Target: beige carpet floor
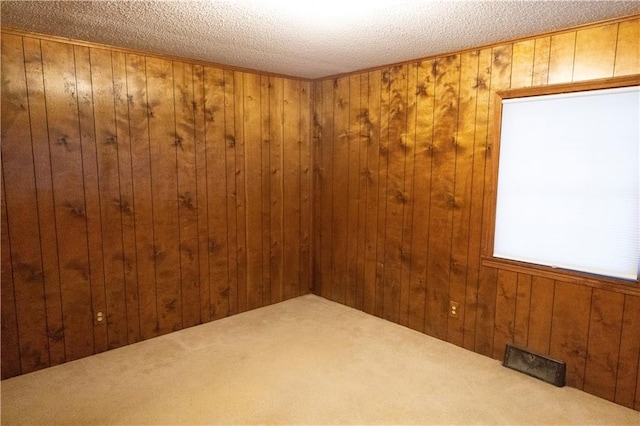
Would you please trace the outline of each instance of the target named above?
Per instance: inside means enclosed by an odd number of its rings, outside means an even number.
[[[313,295],[308,295],[288,301],[37,372],[6,380],[1,383],[1,416],[3,424],[380,424],[619,424],[640,425],[640,413],[568,387],[558,388],[501,366],[499,362]]]

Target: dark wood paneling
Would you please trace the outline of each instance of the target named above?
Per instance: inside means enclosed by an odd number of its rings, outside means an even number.
[[[42,41],[42,57],[52,177],[52,189],[54,194],[57,230],[58,259],[59,263],[66,360],[69,361],[95,353],[93,334],[93,313],[91,307],[91,290],[88,248],[87,212],[85,202],[85,191],[82,161],[81,134],[77,78],[76,69],[82,74],[82,68],[89,64],[88,49],[60,43]],[[104,310],[106,321],[108,313]],[[11,222],[11,211],[8,218]],[[3,157],[3,165],[7,163]]]
[[[207,215],[205,217],[208,223],[207,254],[210,281],[205,285],[209,290],[210,319],[218,319],[229,315],[231,286],[235,281],[231,275],[229,253],[230,242],[228,236],[229,223],[227,205],[228,176],[227,169],[227,145],[231,143],[225,132],[226,119],[225,98],[225,82],[223,71],[215,68],[205,67],[204,72],[204,81],[205,147]]]
[[[246,208],[247,244],[247,281],[248,307],[252,309],[262,305],[263,299],[262,275],[263,259],[263,237],[262,232],[262,198],[261,194],[262,184],[262,153],[261,80],[259,75],[252,75],[246,74],[243,79],[244,89],[244,128],[246,152],[245,160],[246,164],[247,200]]]
[[[283,266],[282,274],[283,288],[283,298],[288,299],[299,295],[299,274],[301,258],[300,244],[301,228],[300,203],[301,189],[300,173],[301,169],[299,136],[300,132],[300,82],[289,80],[283,80],[283,168],[282,172],[283,190],[283,259],[288,259],[288,263]]]
[[[403,194],[404,203],[402,227],[402,245],[400,249],[401,275],[399,302],[399,323],[404,326],[408,326],[409,306],[411,282],[411,252],[413,232],[413,219],[415,194],[414,190],[415,182],[415,162],[416,140],[417,108],[418,93],[415,89],[417,85],[419,64],[415,63],[407,66],[407,86],[406,129],[401,139],[405,157],[405,178]]]
[[[565,361],[567,365],[567,385],[583,390],[585,373],[592,292],[591,288],[569,283],[558,281],[555,287],[549,356]]]
[[[586,365],[584,390],[588,392],[610,400],[615,400],[615,395],[622,324],[625,295],[594,288],[591,303],[591,311],[589,327],[589,340],[587,350],[587,361]]]
[[[472,181],[471,198],[471,209],[469,227],[469,246],[467,279],[464,312],[464,326],[463,347],[475,351],[476,339],[476,329],[480,290],[479,286],[480,280],[480,257],[482,242],[482,231],[481,221],[484,204],[484,193],[486,170],[486,158],[490,153],[487,142],[488,128],[492,53],[490,49],[485,49],[478,52],[478,68],[475,86],[477,91],[474,138],[474,150],[472,168],[470,172]]]
[[[245,112],[244,107],[244,73],[235,71],[233,74],[234,88],[234,123],[235,131],[234,138],[235,142],[234,146],[235,156],[235,176],[236,186],[235,195],[236,223],[237,279],[237,312],[243,312],[247,310],[248,295],[247,266],[247,209],[246,202],[247,188],[245,187],[246,179],[244,116]]]
[[[486,217],[492,174],[492,122],[496,105],[492,105],[494,91],[640,73],[639,38],[640,19],[635,18],[455,54],[322,80],[315,84],[314,110],[318,179],[314,187],[317,197],[314,213],[318,263],[314,275],[316,293],[353,306],[353,284],[362,289],[357,308],[500,360],[508,341],[533,351],[565,360],[569,367],[568,384],[631,407],[638,403],[638,333],[632,336],[630,323],[637,323],[637,289],[591,287],[586,284],[555,281],[526,268],[515,272],[482,265],[483,235],[490,224]],[[364,271],[352,283],[353,250],[364,231]],[[366,149],[366,166],[359,165],[366,177],[364,188],[356,185],[351,171],[356,167],[355,154],[364,145]],[[459,302],[458,318],[449,316],[449,301]],[[365,203],[364,219],[351,215],[359,203]],[[352,116],[360,109],[361,122]]]
[[[9,364],[9,372],[27,373],[41,368],[50,364],[49,345],[47,335],[45,293],[40,242],[37,203],[37,183],[34,176],[34,164],[32,158],[32,136],[30,128],[29,103],[25,78],[25,67],[22,38],[14,36],[2,36],[2,82],[1,107],[3,112],[1,117],[3,202],[3,244],[11,244],[2,246],[3,275],[2,292],[2,332],[8,331],[10,342],[12,332],[17,333],[16,347],[7,351],[8,361],[3,360],[2,366]],[[4,283],[4,273],[8,274],[8,283]],[[11,265],[3,264],[10,259]],[[8,307],[6,318],[4,307]]]
[[[493,357],[502,361],[504,353],[506,343],[513,343],[515,327],[514,322],[515,322],[518,274],[514,272],[499,270],[497,280],[496,309],[495,316],[493,351]]]
[[[359,218],[360,188],[359,170],[360,166],[360,130],[359,115],[361,98],[360,85],[361,75],[357,74],[349,77],[349,109],[348,113],[349,117],[347,135],[348,157],[348,181],[347,190],[348,194],[347,213],[347,235],[346,297],[345,302],[347,306],[355,307],[358,294],[358,243],[359,229],[358,222]]]
[[[312,287],[317,293],[491,356],[500,357],[506,340],[567,361],[569,384],[640,410],[640,388],[637,296],[520,273],[516,274],[481,265],[482,226],[490,156],[491,91],[640,73],[638,38],[640,19],[636,18],[378,70],[310,83],[147,57],[143,55],[3,34],[2,129],[3,210],[2,377],[23,373],[197,323],[277,301]],[[448,300],[460,301],[459,319],[449,317]],[[295,277],[283,267],[290,264],[301,265]],[[97,323],[95,313],[104,312],[108,321]],[[288,229],[289,217],[299,224]]]
[[[87,241],[89,257],[89,271],[91,279],[91,295],[94,320],[93,336],[95,352],[101,352],[109,349],[109,337],[107,327],[108,320],[107,297],[105,282],[106,277],[104,255],[104,245],[102,235],[103,227],[98,158],[99,147],[96,141],[96,125],[94,121],[94,106],[90,64],[90,49],[83,48],[76,51],[76,71],[78,86],[78,95],[82,100],[78,107],[79,123],[81,135],[82,155],[82,166],[85,189],[85,198],[87,229]]]
[[[333,80],[333,87],[335,94],[333,98],[334,132],[332,158],[332,183],[333,193],[332,198],[331,223],[332,235],[331,250],[334,254],[332,259],[331,278],[331,299],[346,304],[347,280],[347,251],[348,211],[349,131],[349,122],[350,82],[348,76]]]
[[[448,317],[447,340],[459,346],[463,345],[464,334],[466,287],[467,277],[469,266],[469,249],[470,231],[469,222],[471,217],[472,205],[472,171],[474,159],[474,128],[477,105],[478,86],[477,81],[479,58],[479,51],[472,51],[461,56],[460,87],[458,105],[458,128],[454,137],[455,149],[455,166],[454,189],[452,203],[453,210],[452,227],[452,234],[451,271],[449,290],[449,300],[458,303],[458,317]]]
[[[57,249],[54,201],[52,191],[39,190],[37,193],[38,211],[45,291],[45,296],[50,362],[54,365],[64,362],[65,358],[59,269]],[[51,168],[46,115],[46,110],[40,41],[32,38],[23,38],[26,80],[29,102],[29,111],[35,178],[38,186],[42,188],[51,188]],[[106,349],[106,333],[98,331],[94,336],[94,342],[97,351]],[[105,293],[92,290],[92,298],[96,307],[104,305],[102,297]],[[85,185],[90,186],[92,172],[85,170]],[[92,285],[92,289],[102,289],[100,281],[101,269],[97,265],[99,272],[96,287]],[[90,197],[86,197],[87,211],[90,211]],[[102,251],[96,251],[100,256]],[[92,187],[97,189],[97,184]],[[83,150],[83,161],[85,155]],[[95,159],[93,163],[95,169]]]
[[[11,377],[21,374],[21,357],[19,343],[19,335],[17,326],[16,305],[16,301],[14,291],[14,286],[12,262],[10,251],[5,249],[10,246],[10,244],[7,226],[1,226],[1,241],[3,249],[1,253],[1,267],[2,279],[0,292],[2,312],[0,334],[2,349],[2,355],[0,367],[2,370],[3,377]],[[5,199],[6,192],[3,184],[2,189],[2,215],[1,219],[3,224],[7,224],[6,200]]]
[[[2,232],[2,378],[11,377],[218,318],[309,292],[311,276],[310,82],[233,71],[106,49],[4,33],[2,39]],[[276,275],[274,298],[264,297],[263,290],[272,288],[271,273]],[[290,265],[287,285],[283,287],[283,265]],[[287,220],[299,224],[290,228],[282,229]],[[270,217],[278,226],[272,233]]]
[[[85,81],[90,78],[93,100],[93,114],[81,117],[81,127],[90,127],[93,123],[95,130],[95,140],[98,171],[98,192],[100,203],[100,215],[102,228],[101,237],[106,300],[106,322],[112,326],[108,328],[108,348],[115,348],[128,344],[127,327],[127,318],[123,254],[122,206],[127,204],[120,199],[120,174],[118,157],[120,149],[115,120],[114,82],[111,52],[98,49],[89,49],[88,56],[82,55],[83,62],[87,65],[91,64],[91,68],[86,70],[84,75],[80,75],[80,51],[76,54],[78,81]]]
[[[138,302],[140,322],[140,335],[143,340],[158,335],[157,289],[154,238],[156,232],[153,217],[153,197],[151,181],[151,168],[149,126],[150,114],[152,110],[148,102],[147,94],[146,57],[137,55],[126,55],[127,95],[129,118],[129,128],[131,140],[131,148],[134,208],[133,212],[135,227],[135,247],[137,266]]]
[[[411,277],[409,285],[409,300],[407,324],[410,328],[420,331],[424,331],[425,319],[427,252],[429,236],[430,190],[431,182],[429,178],[431,174],[433,146],[433,117],[435,98],[435,66],[433,61],[424,61],[417,64],[417,76],[415,89],[409,89],[415,92],[416,102],[415,134],[413,184],[413,218],[410,255],[411,259]]]
[[[149,152],[151,167],[151,190],[153,197],[154,245],[155,274],[157,295],[158,333],[163,334],[180,329],[182,325],[182,302],[181,287],[179,219],[178,212],[177,151],[180,141],[175,134],[175,110],[173,88],[173,69],[172,62],[162,59],[148,58],[146,62],[148,114],[150,148]]]
[[[405,142],[407,107],[407,65],[390,68],[389,76],[389,87],[388,136],[386,157],[387,161],[387,183],[385,195],[386,207],[385,241],[383,262],[385,266],[382,278],[383,292],[383,318],[400,323],[400,293],[401,289],[403,216],[407,197],[405,190],[405,155],[406,147]]]
[[[367,80],[366,96],[367,101],[366,108],[362,110],[363,136],[365,140],[367,160],[367,165],[365,173],[366,183],[366,205],[365,236],[365,258],[363,292],[363,311],[373,315],[375,311],[376,295],[377,251],[377,240],[379,181],[380,143],[380,104],[381,92],[380,88],[381,74],[378,70],[367,74],[362,80]]]
[[[634,408],[634,394],[636,401],[640,400],[640,392],[636,389],[640,379],[639,363],[640,361],[640,333],[638,333],[638,324],[640,324],[640,297],[626,295],[624,302],[624,311],[622,321],[622,327],[620,341],[619,363],[618,363],[615,394],[615,402],[630,408]],[[640,408],[635,404],[636,409]]]
[[[122,258],[124,270],[124,283],[126,299],[126,310],[128,343],[134,343],[140,340],[139,292],[137,279],[138,273],[138,267],[135,249],[135,229],[132,164],[132,152],[129,122],[129,102],[127,94],[127,79],[126,58],[123,53],[113,52],[112,57],[113,79],[113,92],[115,112],[116,138],[118,145],[119,182],[120,196],[118,206],[121,212],[122,230]]]
[[[386,265],[384,261],[385,256],[387,213],[387,198],[389,159],[389,133],[390,103],[391,99],[390,88],[392,80],[391,75],[391,68],[383,69],[380,75],[380,101],[379,124],[379,152],[378,175],[378,193],[377,214],[377,234],[375,286],[375,293],[374,315],[382,317],[384,313],[384,302],[385,286],[384,277]]]
[[[552,279],[537,277],[532,277],[530,310],[531,314],[529,325],[529,330],[527,342],[527,347],[533,351],[544,355],[548,355],[550,350],[550,341],[555,289],[555,283]]]
[[[269,80],[269,99],[270,123],[269,143],[270,153],[269,161],[270,167],[270,181],[269,185],[270,197],[270,284],[271,303],[276,303],[283,300],[283,259],[283,225],[283,165],[284,137],[283,119],[284,113],[284,88],[283,79],[272,77]]]

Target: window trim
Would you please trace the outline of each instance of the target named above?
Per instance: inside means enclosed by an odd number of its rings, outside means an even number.
[[[529,274],[569,282],[576,282],[597,287],[606,287],[610,289],[624,289],[640,295],[640,276],[635,281],[603,276],[595,274],[552,267],[524,262],[493,257],[494,247],[499,160],[502,120],[502,100],[507,99],[615,88],[640,85],[640,75],[627,76],[562,84],[511,89],[492,92],[492,99],[493,114],[490,125],[490,136],[487,147],[487,156],[488,178],[485,189],[486,193],[486,200],[484,218],[482,224],[484,228],[482,258],[482,265],[485,266]]]

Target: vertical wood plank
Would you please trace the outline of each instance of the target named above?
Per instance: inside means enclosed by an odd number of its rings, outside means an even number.
[[[432,173],[429,235],[427,267],[427,298],[425,332],[438,338],[446,339],[448,317],[449,289],[452,244],[451,239],[453,222],[454,194],[456,143],[455,137],[458,124],[458,106],[460,71],[460,56],[456,55],[436,60],[436,80],[435,93],[433,151],[432,158]]]
[[[408,327],[423,332],[425,324],[426,284],[427,250],[428,244],[428,231],[430,216],[431,172],[433,145],[433,121],[435,97],[435,70],[434,61],[422,61],[418,67],[417,85],[415,90],[416,94],[416,126],[414,160],[414,166],[413,229],[411,244],[411,278],[409,294]]]
[[[52,190],[37,190],[38,218],[41,238],[40,243],[44,283],[50,365],[56,365],[65,362],[64,331],[62,317],[62,313],[56,233],[55,210]],[[39,188],[52,188],[51,168],[48,138],[47,120],[40,41],[29,37],[23,37],[23,44],[27,92],[29,103],[29,110],[35,179]],[[106,345],[99,345],[95,342],[97,351],[106,349]],[[85,181],[89,180],[89,171],[84,170]],[[97,288],[94,283],[92,272],[92,289]],[[103,300],[99,299],[99,306],[104,306]],[[97,263],[96,268],[101,268],[101,262]],[[92,291],[92,300],[96,301]],[[13,298],[13,287],[10,294]],[[106,342],[106,333],[103,338]]]
[[[228,191],[236,185],[228,180],[235,175],[226,168],[234,166],[235,160],[232,156],[232,135],[226,133],[226,124],[233,119],[233,115],[228,119],[226,76],[221,69],[204,67],[204,101],[206,160],[207,220],[208,224],[207,251],[210,279],[209,287],[210,307],[210,316],[212,320],[223,318],[230,314],[231,291],[235,291],[235,270],[232,264],[231,257],[235,258],[235,254],[231,249],[230,231],[232,224],[231,219],[236,219],[228,207]]]
[[[584,386],[584,391],[611,401],[615,400],[616,384],[624,307],[624,295],[600,289],[593,289],[592,294],[587,351]]]
[[[407,149],[405,136],[407,109],[407,65],[395,66],[390,69],[390,84],[389,101],[387,167],[386,213],[387,217],[385,237],[383,287],[384,294],[383,303],[383,318],[395,322],[399,322],[400,308],[400,293],[402,266],[402,247],[404,207],[408,199],[405,189],[405,153]]]
[[[126,311],[128,344],[134,343],[140,340],[140,320],[139,316],[137,270],[134,212],[133,188],[130,126],[129,119],[129,102],[128,98],[125,54],[120,52],[112,52],[113,84],[113,95],[115,106],[116,139],[118,143],[118,153],[120,197],[119,207],[121,211],[124,273],[124,284],[126,299]]]
[[[77,359],[94,353],[93,324],[93,314],[91,310],[91,288],[88,252],[85,190],[82,170],[81,139],[79,127],[77,85],[75,63],[75,50],[73,46],[56,42],[42,41],[43,70],[49,132],[49,141],[53,189],[55,204],[64,331],[66,361]],[[87,51],[79,48],[77,52]]]
[[[238,245],[237,237],[237,211],[236,200],[237,196],[236,169],[236,152],[234,92],[235,86],[233,71],[223,70],[224,104],[224,126],[226,186],[225,197],[226,197],[227,225],[225,229],[227,236],[227,256],[229,280],[228,289],[228,314],[231,315],[238,313],[238,255],[237,249]]]
[[[270,128],[271,124],[270,103],[270,80],[268,76],[261,76],[261,111],[262,117],[261,121],[262,143],[263,143],[261,165],[262,170],[261,179],[262,207],[262,252],[263,256],[262,263],[263,305],[271,304],[271,200],[270,202],[271,192],[270,188],[271,182],[270,155],[271,153]]]
[[[530,308],[531,316],[529,324],[527,347],[531,350],[539,354],[548,355],[550,352],[551,329],[553,314],[555,283],[551,278],[532,277],[531,288],[531,295]]]
[[[634,396],[640,398],[637,394],[636,387],[637,380],[640,375],[639,367],[640,359],[640,335],[637,328],[640,323],[640,297],[628,295],[626,295],[624,302],[624,311],[622,321],[622,325],[615,393],[615,402],[630,408],[634,409]]]
[[[543,37],[535,39],[534,59],[532,81],[532,85],[535,86],[547,84],[549,72],[549,57],[550,53],[551,37]]]
[[[386,68],[380,73],[380,117],[379,150],[380,154],[378,168],[378,209],[377,216],[378,220],[377,229],[376,268],[375,300],[374,315],[382,317],[384,313],[384,299],[386,284],[384,280],[385,276],[385,253],[386,241],[387,207],[388,174],[389,158],[389,123],[391,106],[390,105],[391,100],[390,89],[392,78],[392,69]]]
[[[378,227],[379,181],[380,141],[380,127],[381,71],[372,71],[367,74],[367,100],[366,111],[363,110],[363,121],[367,160],[367,166],[365,174],[366,180],[366,200],[365,251],[363,311],[374,315],[376,300],[377,252]]]
[[[358,210],[360,202],[359,185],[359,170],[360,154],[359,150],[360,136],[359,112],[360,108],[360,73],[349,77],[348,125],[346,141],[348,151],[347,158],[347,184],[346,188],[347,196],[347,230],[346,234],[347,240],[345,287],[345,305],[352,307],[356,307],[358,279],[357,273],[358,251]]]
[[[237,300],[238,312],[243,312],[247,310],[247,230],[246,201],[245,139],[244,130],[244,85],[243,83],[246,73],[238,72],[234,72],[234,96],[233,100],[235,112],[235,146],[236,166],[235,170],[236,188],[236,197],[235,197],[237,216],[236,226],[237,240],[237,275],[238,279],[237,288]]]
[[[477,83],[479,52],[475,51],[461,55],[461,69],[460,73],[458,109],[458,128],[455,136],[455,168],[453,202],[451,263],[450,267],[449,300],[458,302],[458,318],[448,316],[447,333],[447,341],[463,347],[464,339],[464,325],[466,312],[465,305],[468,267],[469,261],[469,248],[472,193],[472,170],[474,158],[474,134],[476,118],[476,108],[478,87]]]
[[[640,50],[639,46],[640,34],[640,18],[630,20],[621,22],[619,24],[615,58],[614,76],[620,76],[640,73]]]
[[[491,268],[481,267],[478,288],[476,322],[476,331],[475,344],[477,352],[489,356],[493,354],[494,341],[493,336],[495,324],[496,294],[497,289],[496,285],[497,273]],[[490,82],[490,90],[494,91],[509,88],[511,83],[512,45],[495,46],[491,49]],[[487,144],[485,153],[487,164],[492,164],[492,155],[495,155],[492,145],[494,139],[492,126],[488,126],[487,133]],[[495,106],[491,103],[493,98],[489,97],[488,119],[492,118]],[[490,180],[491,168],[485,166],[485,187]],[[489,217],[486,210],[489,204],[485,203],[484,218]],[[493,224],[486,224],[486,219],[482,226],[493,226]]]
[[[476,325],[474,341],[475,346],[473,351],[489,357],[493,356],[493,352],[495,325],[496,299],[497,291],[497,281],[498,269],[481,266],[479,274],[476,314]]]
[[[312,196],[315,191],[312,185],[312,171],[313,167],[312,163],[313,159],[311,151],[310,137],[311,127],[311,82],[300,82],[300,123],[299,127],[300,153],[300,259],[299,286],[299,294],[303,295],[309,293],[311,286],[312,254]]]
[[[195,120],[195,108],[193,80],[193,67],[189,64],[173,61],[173,91],[175,118],[175,128],[178,204],[180,273],[181,289],[182,321],[183,327],[190,327],[201,323],[200,308],[199,255],[198,248],[198,207],[196,177],[196,148],[194,136]]]
[[[640,411],[640,373],[638,375],[636,388],[635,399],[635,410]],[[640,371],[640,360],[639,363],[638,370]]]
[[[284,82],[282,78],[270,77],[270,161],[270,216],[271,234],[270,253],[271,261],[270,266],[271,292],[271,303],[276,303],[283,300],[283,273],[284,265],[283,240],[284,236],[283,211],[283,161],[284,139],[283,117],[284,97]]]
[[[79,81],[90,76],[93,95],[93,123],[95,127],[95,138],[97,159],[102,231],[102,241],[106,302],[106,315],[109,349],[119,347],[128,343],[126,296],[124,282],[124,267],[122,233],[122,209],[123,203],[120,196],[120,184],[118,154],[120,149],[116,131],[111,52],[100,49],[89,49],[87,58],[78,51],[76,56]],[[87,65],[91,64],[91,69],[84,72],[80,69],[85,61]],[[87,127],[92,123],[84,123]]]
[[[156,282],[159,334],[164,334],[180,329],[182,324],[180,253],[176,248],[180,244],[179,229],[177,165],[177,149],[180,142],[175,133],[175,122],[172,63],[166,59],[146,58],[147,96],[149,108],[149,124],[151,178],[153,199],[154,243],[154,256],[156,268]]]
[[[260,75],[246,73],[244,77],[244,99],[244,131],[246,151],[245,159],[246,193],[247,283],[247,308],[252,309],[262,306],[263,301],[262,270],[263,255],[262,214],[262,197],[261,193],[262,177],[262,153],[261,98]]]
[[[4,379],[16,376],[21,374],[21,359],[16,308],[13,274],[9,236],[5,194],[4,179],[2,179],[0,189],[2,193],[1,204],[2,214],[1,219],[3,226],[0,227],[1,231],[1,271],[2,275],[0,296],[1,300],[0,308],[2,309],[2,316],[0,322],[0,334],[2,349],[0,366],[1,378]]]
[[[414,173],[415,167],[416,135],[417,109],[418,96],[417,92],[419,63],[412,63],[407,66],[407,99],[405,131],[402,135],[405,167],[404,180],[404,189],[405,199],[403,213],[402,238],[402,246],[400,252],[401,270],[401,276],[399,300],[399,325],[408,326],[409,320],[409,306],[411,282],[411,266],[413,255],[412,250],[414,202],[415,198],[414,188],[415,184],[415,177]]]
[[[614,67],[618,29],[618,23],[602,26],[577,31],[576,36],[573,81],[577,81],[612,77],[614,73]]]
[[[15,296],[15,319],[17,327],[20,360],[19,372],[26,373],[49,366],[50,360],[47,334],[45,294],[40,246],[40,235],[37,212],[37,200],[30,127],[29,108],[25,75],[24,55],[21,36],[3,35],[1,42],[2,51],[2,80],[1,107],[3,112],[1,118],[3,200],[6,217],[3,227],[7,227],[9,247],[3,245],[3,256],[6,249],[13,265],[8,269],[14,274],[8,281],[9,285],[13,280],[13,290],[8,289],[8,300]],[[3,282],[3,301],[5,287]]]
[[[587,354],[587,340],[592,292],[591,288],[569,283],[558,281],[555,287],[550,348],[550,356],[565,361],[567,365],[567,385],[582,390],[584,385],[584,377]],[[571,306],[571,314],[567,315],[567,306]]]
[[[334,136],[333,124],[334,118],[333,113],[334,101],[333,82],[329,80],[323,80],[321,90],[321,97],[322,115],[320,127],[321,132],[319,141],[321,148],[320,174],[322,187],[320,226],[321,245],[320,250],[320,280],[319,285],[320,295],[325,298],[331,298],[332,274],[332,233],[333,169],[333,154]]]
[[[514,335],[514,324],[516,309],[518,273],[510,271],[498,270],[497,281],[497,288],[495,314],[495,329],[493,337],[493,359],[503,360],[505,347],[506,343],[512,343]]]
[[[320,295],[322,291],[321,285],[322,279],[322,257],[321,253],[323,237],[322,232],[323,196],[325,189],[324,180],[322,134],[323,101],[322,81],[314,81],[311,85],[312,118],[311,152],[313,172],[312,181],[312,264],[311,290],[315,294]]]
[[[370,142],[369,127],[370,123],[368,106],[369,98],[369,73],[363,73],[359,75],[360,87],[356,89],[358,93],[359,110],[357,112],[357,127],[359,147],[358,180],[359,185],[358,190],[359,197],[358,202],[358,226],[357,237],[356,308],[360,310],[365,310],[365,271],[367,244],[366,240],[367,222],[367,187],[369,182],[368,155],[368,146]]]
[[[558,34],[551,37],[549,59],[548,84],[552,84],[567,83],[572,81],[574,65],[574,60],[576,37],[576,31],[566,33]]]
[[[282,274],[283,278],[283,299],[288,299],[299,295],[299,279],[301,255],[300,250],[300,197],[301,193],[300,180],[300,88],[300,82],[296,80],[283,79],[283,169],[282,173],[283,185],[283,256],[284,262],[287,266],[283,268]]]
[[[478,52],[478,64],[476,82],[474,86],[477,90],[473,154],[471,199],[470,201],[471,209],[470,215],[469,246],[467,274],[467,282],[464,307],[464,324],[463,347],[470,350],[475,350],[476,329],[478,308],[480,261],[482,238],[482,216],[483,212],[486,170],[486,162],[490,155],[490,151],[487,138],[488,134],[492,53],[491,49],[485,49]]]
[[[349,140],[348,136],[349,124],[349,76],[333,80],[334,100],[334,131],[332,164],[333,168],[332,177],[333,196],[332,201],[332,237],[331,300],[341,303],[346,303],[347,280],[347,243],[348,221],[348,159],[349,153],[348,146]]]
[[[520,273],[518,275],[516,308],[514,330],[514,336],[513,343],[521,347],[527,347],[528,343],[529,325],[531,321],[530,310],[532,276],[530,275]]]
[[[535,40],[525,40],[527,41],[518,42],[513,44],[512,69],[511,88],[528,87],[532,85],[534,65]]]
[[[149,131],[150,114],[154,111],[148,101],[147,92],[146,61],[144,56],[127,54],[125,58],[127,78],[127,97],[129,117],[129,129],[131,141],[131,152],[134,210],[135,236],[135,246],[137,267],[138,299],[141,339],[147,339],[157,335],[159,329],[157,303],[156,268],[155,261],[156,253],[154,245],[155,233],[155,225],[153,219],[153,213],[154,207],[151,168],[151,143]]]
[[[208,168],[207,159],[206,130],[207,117],[206,112],[205,77],[205,67],[198,65],[193,66],[194,101],[194,132],[195,154],[197,213],[197,224],[198,269],[199,291],[200,317],[202,323],[211,321],[211,281],[208,244],[209,238],[208,184],[207,179]]]
[[[96,353],[109,350],[108,325],[107,298],[105,282],[106,276],[105,272],[102,207],[98,161],[98,145],[96,141],[96,125],[95,120],[93,87],[91,75],[89,50],[84,48],[75,51],[77,91],[78,96],[82,101],[78,104],[79,127],[81,139],[82,167],[85,189],[85,206],[87,226],[87,240],[89,260],[89,271],[91,286],[91,294],[94,326],[93,331],[94,349]],[[102,312],[104,321],[100,322],[97,317],[97,312]],[[45,160],[50,163],[49,157]]]

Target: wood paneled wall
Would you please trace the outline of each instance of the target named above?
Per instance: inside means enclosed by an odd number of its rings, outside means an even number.
[[[311,236],[310,82],[242,72],[6,31],[2,38],[2,378],[18,375],[272,303],[309,292],[311,273]]]
[[[490,177],[492,94],[496,90],[640,74],[640,19],[636,17],[615,22],[318,81],[314,83],[314,285],[314,291],[326,298],[343,303],[477,352],[501,360],[507,341],[568,362],[568,384],[640,411],[640,289],[602,287],[545,278],[526,270],[518,272],[483,265],[481,255],[486,186]],[[449,301],[459,302],[458,319],[448,315]]]

